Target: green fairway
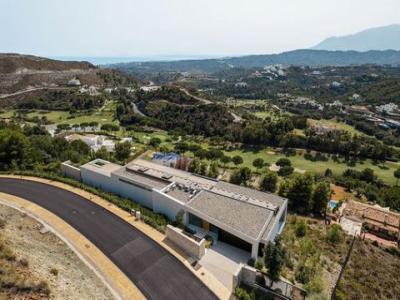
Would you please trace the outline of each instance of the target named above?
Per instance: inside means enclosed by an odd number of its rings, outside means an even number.
[[[366,160],[362,163],[357,163],[356,167],[351,167],[343,163],[338,163],[330,159],[327,161],[319,161],[315,162],[305,159],[303,155],[296,154],[298,155],[287,157],[291,160],[293,167],[298,169],[313,173],[317,173],[319,174],[324,173],[327,168],[331,169],[334,174],[341,174],[345,169],[350,168],[355,169],[360,171],[366,168],[370,168],[374,170],[375,174],[387,184],[395,184],[396,181],[393,175],[393,173],[400,165],[399,163],[391,162],[386,162],[383,168],[380,166],[373,165],[371,160]],[[242,165],[250,168],[255,171],[256,169],[252,164],[256,158],[262,158],[267,163],[272,164],[276,162],[279,158],[286,157],[284,154],[276,153],[270,148],[254,152],[252,151],[237,150],[224,153],[231,157],[238,155],[242,157],[244,161]],[[228,167],[235,167],[231,162]]]

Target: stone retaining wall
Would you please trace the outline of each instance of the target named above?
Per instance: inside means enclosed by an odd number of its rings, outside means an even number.
[[[169,225],[168,225],[166,229],[166,234],[167,238],[175,244],[190,256],[198,260],[204,256],[205,252],[205,244],[207,240],[203,239],[199,242],[198,242],[188,236],[184,234],[182,229]]]

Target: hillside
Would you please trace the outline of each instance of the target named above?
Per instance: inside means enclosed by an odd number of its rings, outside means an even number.
[[[314,47],[312,48],[315,50],[346,51],[350,50],[359,51],[382,50],[400,50],[400,25],[391,25],[383,27],[369,29],[350,35],[338,37],[331,37],[323,41]]]
[[[0,96],[4,96],[12,93],[23,91],[27,89],[40,89],[49,88],[56,89],[59,87],[66,87],[69,81],[74,78],[78,78],[82,85],[94,85],[104,87],[131,83],[135,80],[117,71],[109,69],[100,69],[87,62],[69,61],[58,61],[36,56],[15,54],[0,54]]]
[[[366,52],[346,51],[299,50],[285,52],[280,54],[264,55],[256,55],[218,59],[192,60],[157,62],[136,62],[114,65],[111,67],[134,74],[146,74],[160,72],[180,72],[203,73],[213,73],[231,69],[235,67],[238,68],[247,68],[262,67],[275,64],[305,66],[335,66],[358,65],[368,64],[387,65],[400,65],[400,51],[395,51],[391,50],[385,51],[370,51]]]

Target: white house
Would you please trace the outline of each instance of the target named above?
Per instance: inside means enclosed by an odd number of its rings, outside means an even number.
[[[184,221],[186,225],[202,235],[208,234],[216,240],[225,242],[248,251],[254,259],[261,255],[261,250],[266,243],[273,240],[282,230],[286,221],[287,213],[287,199],[271,194],[196,175],[188,172],[171,168],[145,160],[137,159],[125,166],[121,166],[100,159],[96,159],[80,167],[82,182],[133,200],[140,204],[166,216],[173,221],[180,210],[184,213]]]

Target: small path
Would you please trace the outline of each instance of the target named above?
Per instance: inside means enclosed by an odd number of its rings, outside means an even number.
[[[133,102],[131,102],[131,103],[134,113],[144,117],[146,117],[146,115],[140,111],[136,104]]]
[[[74,88],[66,87],[38,87],[36,88],[31,88],[23,90],[18,91],[13,93],[7,94],[0,94],[0,99],[3,99],[23,94],[41,90],[67,90],[72,89]]]
[[[205,104],[212,104],[213,102],[207,99],[199,97],[199,96],[192,95],[191,93],[184,88],[180,87],[178,87],[179,89],[187,95],[199,101],[204,103]]]

